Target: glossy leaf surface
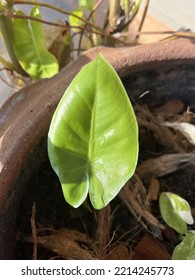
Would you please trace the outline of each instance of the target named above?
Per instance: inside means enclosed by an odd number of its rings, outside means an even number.
[[[13,39],[14,46],[14,50],[20,64],[25,71],[34,79],[38,79],[47,78],[51,77],[57,73],[59,68],[57,60],[46,48],[45,41],[42,28],[43,27],[41,22],[29,21],[26,19],[20,19],[16,18],[18,19],[13,19],[13,23],[14,41]],[[34,6],[32,10],[30,15],[40,19],[41,17],[38,7]],[[16,13],[19,15],[26,16],[21,10]]]
[[[193,233],[187,233],[183,240],[180,244],[176,246],[173,252],[172,259],[175,260],[195,260],[195,234]]]
[[[193,219],[191,213],[190,207],[187,201],[181,197],[173,193],[167,192],[165,193],[161,193],[160,198],[160,208],[161,214],[164,220],[169,226],[173,228],[179,233],[184,234],[187,230],[187,225],[185,224],[193,224]]]
[[[66,201],[74,207],[80,206],[85,200],[89,192],[90,199],[94,208],[100,209],[107,205],[118,193],[125,183],[133,174],[137,163],[138,151],[138,131],[136,119],[131,104],[124,88],[117,74],[110,64],[100,55],[97,59],[84,67],[74,79],[62,98],[54,114],[50,127],[48,138],[48,152],[51,163],[61,182],[63,191]]]

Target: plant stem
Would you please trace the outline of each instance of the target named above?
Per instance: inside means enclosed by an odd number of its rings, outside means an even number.
[[[94,6],[93,9],[90,14],[88,20],[90,20],[95,11],[98,9],[101,4],[102,4],[103,0],[97,0],[97,1]]]
[[[5,67],[6,68],[13,71],[14,69],[14,68],[13,64],[4,59],[1,55],[0,58],[0,63],[2,63]]]
[[[10,18],[23,19],[28,19],[34,21],[40,22],[44,24],[60,27],[66,28],[67,26],[67,30],[70,29],[70,26],[65,24],[66,23],[62,24],[53,22],[44,20],[40,18],[38,18],[31,16],[23,15],[19,15],[11,13],[7,13],[6,16],[6,17]]]
[[[97,30],[102,31],[99,27],[94,25],[90,22],[84,18],[82,18],[73,13],[69,12],[68,12],[65,10],[57,7],[53,5],[41,2],[25,1],[14,0],[13,3],[15,5],[21,4],[25,5],[23,4],[32,5],[36,5],[48,8],[56,11],[60,13],[65,14],[69,16],[71,15],[72,16],[80,20],[81,22],[82,20],[85,24],[94,28]]]
[[[170,36],[164,39],[161,40],[164,41],[168,39],[174,39],[179,37],[195,39],[195,33],[191,32],[185,32],[169,31],[147,31],[145,32],[139,32],[140,37],[141,36],[154,35],[170,35]],[[124,32],[120,34],[120,37],[124,37],[132,35],[136,35],[133,33],[128,32]]]
[[[104,37],[108,37],[117,42],[124,45],[130,45],[125,42],[103,31],[99,30],[93,30],[84,26],[72,26],[63,24],[59,24],[57,23],[44,20],[35,17],[29,16],[18,15],[11,13],[9,13],[5,16],[12,18],[28,19],[44,23],[45,24],[61,27],[65,28],[66,27],[68,28],[66,29],[75,28],[86,31],[86,32],[99,35]]]
[[[141,22],[140,21],[140,25],[138,29],[138,33],[136,37],[136,39],[137,41],[140,35],[139,34],[139,33],[141,30],[143,26],[146,16],[149,6],[150,0],[147,0],[145,4],[145,6]]]
[[[111,31],[115,28],[116,24],[116,21],[120,15],[120,1],[118,0],[109,0],[109,21],[110,31]]]
[[[98,0],[94,6],[92,10],[87,19],[89,22],[91,18],[93,19],[94,12],[96,11],[103,1],[104,0]],[[78,46],[77,56],[78,54],[78,56],[80,55],[81,45],[82,39],[84,34],[84,30],[83,30],[80,35]],[[97,40],[97,35],[95,39]]]

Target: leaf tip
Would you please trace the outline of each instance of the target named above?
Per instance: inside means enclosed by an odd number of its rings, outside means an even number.
[[[100,52],[97,57],[97,60],[101,60],[106,61],[105,57],[103,56],[102,52]]]

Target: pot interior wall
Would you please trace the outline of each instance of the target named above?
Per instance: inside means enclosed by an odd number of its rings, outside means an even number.
[[[17,222],[20,217],[18,217],[18,214],[21,200],[25,195],[27,189],[30,184],[35,180],[38,169],[42,167],[46,159],[47,161],[46,139],[41,139],[39,144],[32,152],[28,157],[23,168],[14,183],[11,187],[6,201],[0,211],[0,260],[5,260],[3,259],[9,260],[15,258],[15,248],[17,236],[16,229]]]
[[[124,84],[127,91],[130,97],[131,98],[136,101],[142,94],[143,96],[139,100],[145,103],[153,101],[165,101],[171,98],[178,98],[187,104],[195,102],[195,65],[180,65],[172,68],[161,68],[153,70],[140,72],[133,74],[128,77],[124,79]]]
[[[146,103],[150,101],[166,100],[170,98],[179,98],[188,104],[190,102],[195,102],[194,94],[195,86],[195,65],[181,65],[170,69],[163,68],[155,70],[151,70],[132,74],[130,76],[123,79],[124,84],[131,99],[135,101],[144,93],[149,92],[139,99]],[[18,217],[18,212],[21,200],[25,193],[26,189],[35,177],[38,168],[43,168],[42,162],[48,161],[46,143],[46,139],[43,140],[37,148],[33,150],[23,169],[13,185],[12,190],[5,206],[1,211],[0,218],[0,259],[13,259],[14,255],[16,239],[16,224]]]

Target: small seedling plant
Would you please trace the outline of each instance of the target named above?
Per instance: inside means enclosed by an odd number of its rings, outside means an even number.
[[[134,173],[137,164],[138,154],[138,126],[134,112],[128,96],[119,77],[111,65],[110,65],[101,54],[96,59],[88,64],[77,74],[64,94],[53,116],[48,135],[48,153],[51,164],[53,168],[60,180],[65,200],[72,206],[76,208],[83,204],[89,196],[92,206],[96,209],[102,209],[115,197],[124,185],[131,177]],[[193,220],[188,202],[179,196],[169,192],[160,194],[160,209],[162,217],[166,223],[180,234],[181,242],[173,251],[172,259],[195,259],[195,232],[187,229],[187,224],[193,224]]]
[[[179,239],[182,240],[180,244],[176,246],[173,252],[172,257],[173,260],[195,260],[195,231],[188,230],[187,225],[193,225],[194,221],[191,214],[191,210],[189,205],[187,201],[181,197],[176,194],[169,192],[164,192],[160,194],[160,199],[159,201],[161,214],[164,221],[179,234]]]
[[[128,96],[119,77],[111,65],[100,54],[97,59],[84,66],[73,80],[62,98],[53,116],[48,135],[48,153],[51,164],[58,176],[60,181],[65,199],[70,205],[76,208],[86,201],[88,194],[92,205],[95,209],[100,209],[106,206],[117,194],[134,173],[137,164],[138,154],[138,126],[134,112]]]

